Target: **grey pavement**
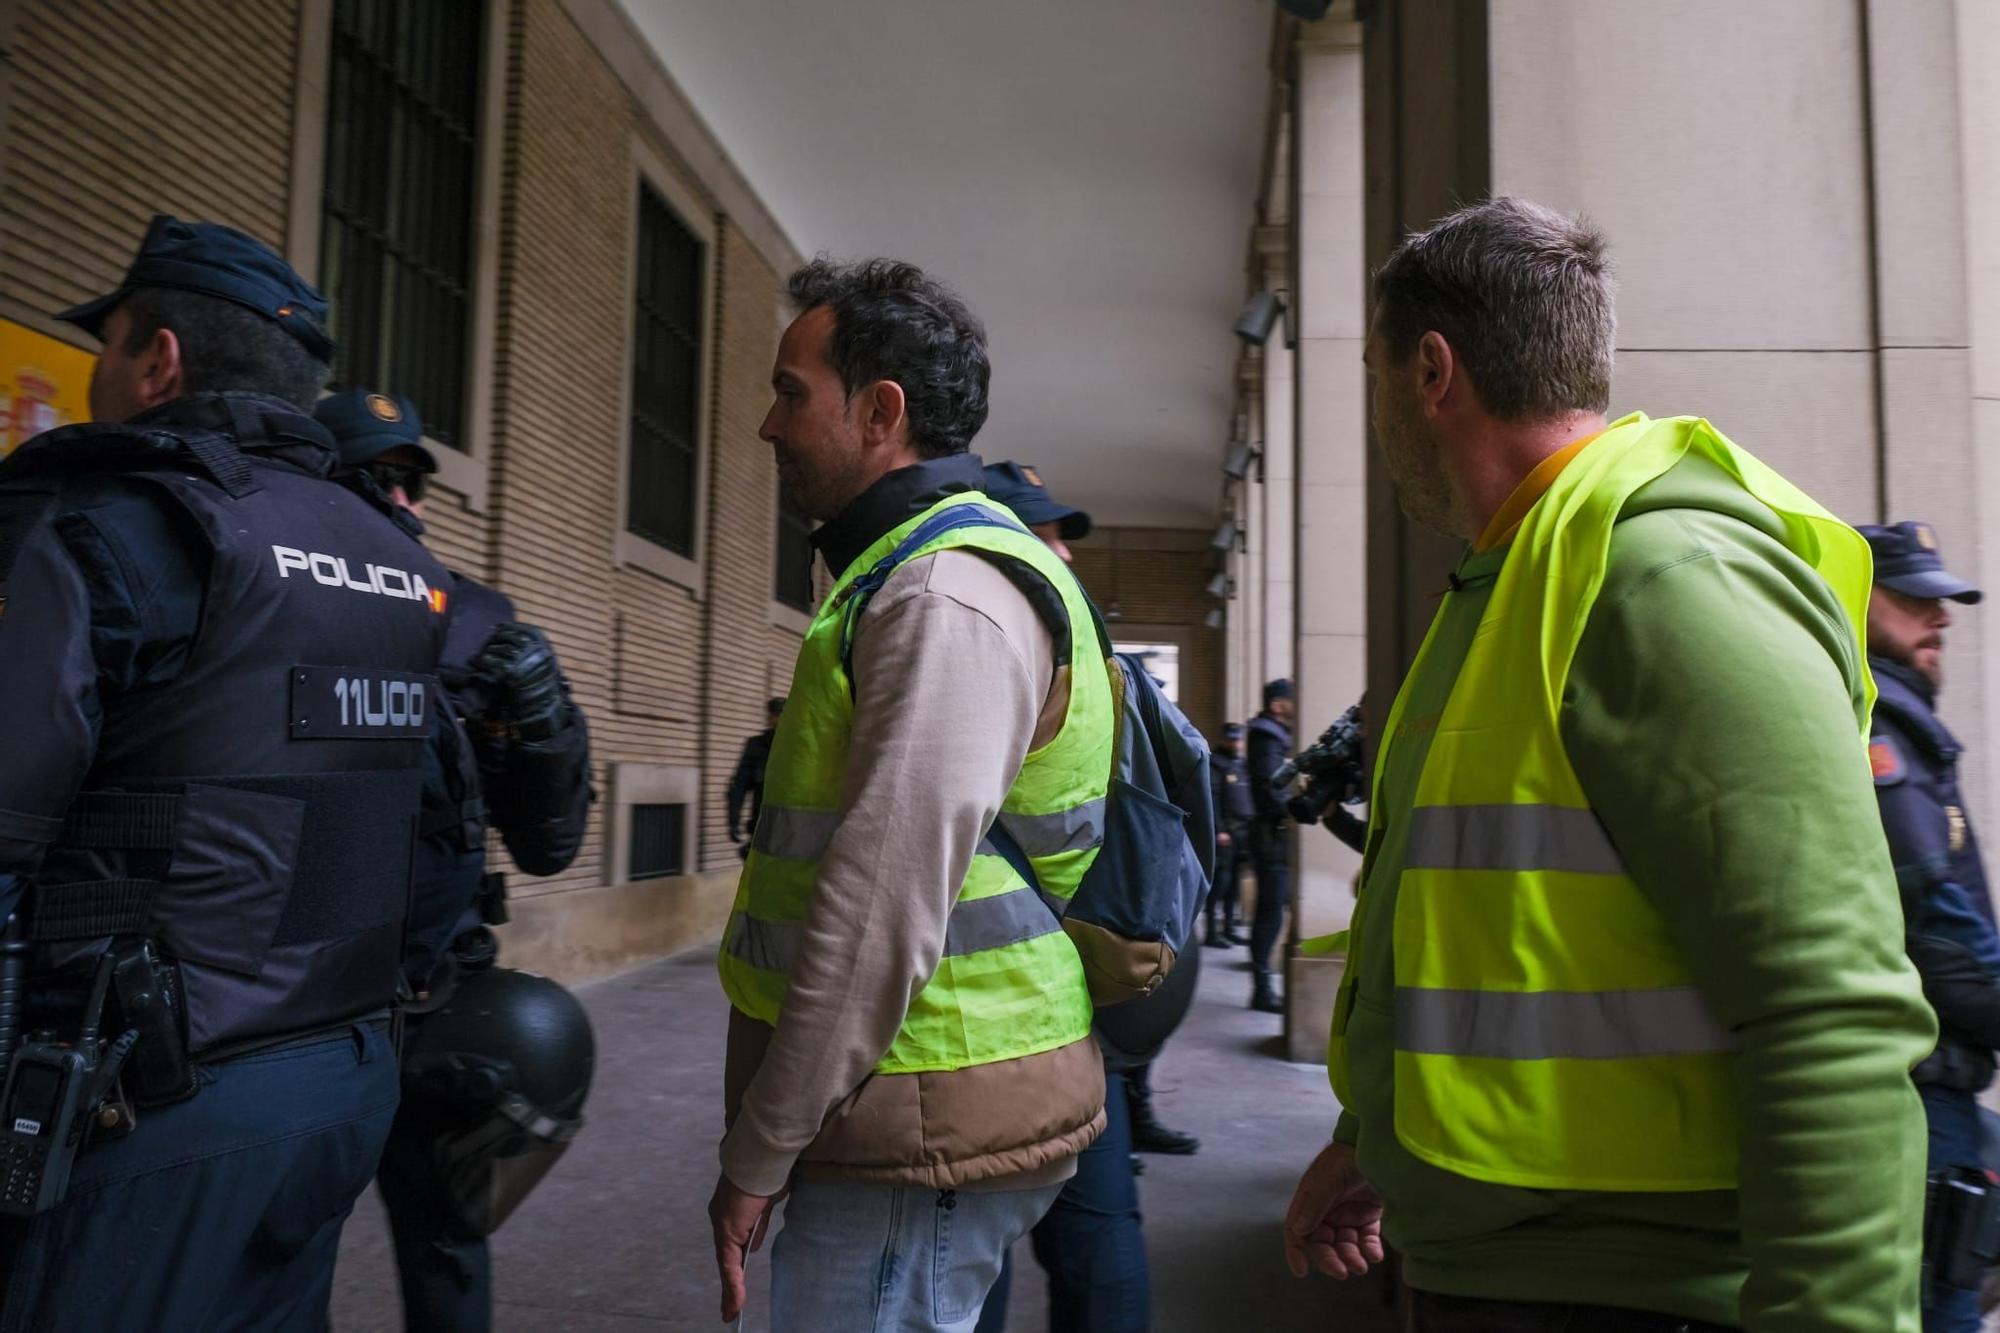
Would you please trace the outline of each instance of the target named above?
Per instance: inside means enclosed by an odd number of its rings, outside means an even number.
[[[717,1296],[705,1207],[716,1173],[714,1146],[720,1130],[723,1001],[708,950],[663,960],[579,989],[598,1033],[599,1065],[583,1135],[494,1240],[497,1329],[605,1333],[717,1328]],[[1276,1017],[1248,1011],[1249,977],[1243,949],[1205,950],[1196,1006],[1154,1070],[1155,1104],[1164,1123],[1199,1134],[1203,1148],[1192,1158],[1148,1156],[1140,1187],[1153,1280],[1155,1327],[1161,1333],[1325,1329],[1351,1333],[1388,1333],[1394,1326],[1383,1284],[1291,1279],[1280,1256],[1279,1225],[1299,1170],[1326,1140],[1337,1110],[1322,1068],[1283,1061]],[[401,1320],[382,1210],[371,1190],[345,1231],[333,1302],[334,1327],[344,1333],[397,1329]],[[1009,1333],[1046,1329],[1045,1288],[1024,1243],[1016,1253]],[[753,1261],[747,1330],[764,1330],[764,1260]]]

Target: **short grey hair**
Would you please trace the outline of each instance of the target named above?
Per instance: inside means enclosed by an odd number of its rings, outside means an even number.
[[[1464,207],[1407,237],[1374,275],[1375,330],[1381,352],[1397,365],[1406,361],[1426,332],[1437,331],[1450,345],[1489,413],[1508,422],[1542,421],[1574,412],[1604,412],[1608,407],[1616,334],[1615,281],[1603,233],[1585,218],[1568,216],[1526,200],[1502,196]]]

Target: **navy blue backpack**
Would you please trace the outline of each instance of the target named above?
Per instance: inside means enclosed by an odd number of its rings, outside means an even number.
[[[1111,680],[1115,717],[1115,758],[1106,799],[1101,849],[1059,919],[1081,956],[1094,1003],[1106,1005],[1150,994],[1164,982],[1192,935],[1213,875],[1214,822],[1207,743],[1135,656],[1115,653],[1104,623],[1092,605],[1093,630]],[[1026,527],[985,507],[953,506],[918,527],[849,588],[843,637],[843,662],[851,669],[853,637],[864,609],[898,566],[929,542],[949,531],[968,526],[1012,527],[1026,532]],[[997,565],[1025,593],[1055,637],[1056,659],[1082,671],[1086,655],[1075,645],[1062,595],[1032,565],[989,550],[965,547]],[[1038,893],[1041,887],[1027,854],[997,821],[986,833],[991,845]],[[1053,911],[1061,901],[1044,894]]]

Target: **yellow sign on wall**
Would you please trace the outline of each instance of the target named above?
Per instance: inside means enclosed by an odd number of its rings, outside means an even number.
[[[43,431],[89,418],[87,393],[96,358],[90,353],[11,321],[0,319],[0,458]]]

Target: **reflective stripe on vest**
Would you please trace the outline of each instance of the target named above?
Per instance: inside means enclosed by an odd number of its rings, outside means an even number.
[[[1733,1051],[1739,1042],[1713,1019],[1701,994],[1691,987],[1601,991],[1520,993],[1397,987],[1395,1029],[1397,1049],[1413,1053],[1516,1060],[1593,1059]]]
[[[844,664],[850,589],[924,522],[953,506],[981,506],[1007,525],[954,527],[926,543],[919,553],[970,547],[1030,567],[1061,594],[1073,627],[1069,710],[1056,736],[1026,758],[997,815],[1032,864],[1044,892],[1039,896],[985,839],[977,848],[946,922],[939,966],[910,1004],[903,1026],[876,1072],[890,1074],[957,1069],[1054,1049],[1088,1037],[1092,1010],[1079,959],[1059,918],[1102,843],[1105,798],[1113,765],[1114,716],[1110,677],[1098,650],[1089,604],[1073,575],[1041,542],[983,496],[958,494],[886,534],[841,574],[807,632],[768,762],[763,805],[718,960],[723,986],[736,1010],[775,1023],[786,1000],[789,978],[798,966],[819,867],[838,831],[854,698]]]
[[[1844,605],[1859,669],[1872,567],[1864,540],[1774,473],[1695,418],[1651,421],[1637,414],[1615,423],[1575,456],[1521,522],[1436,728],[1408,811],[1373,810],[1407,825],[1407,850],[1394,902],[1394,1134],[1409,1151],[1434,1166],[1479,1180],[1543,1189],[1670,1191],[1733,1188],[1737,1177],[1736,1039],[1716,1021],[1658,912],[1633,879],[1589,804],[1562,744],[1559,711],[1571,661],[1605,572],[1613,527],[1632,494],[1692,454],[1712,461],[1769,511],[1792,552],[1816,570]],[[1353,1012],[1355,977],[1344,977],[1328,1053],[1336,1093],[1347,1100],[1346,1018]],[[1872,683],[1856,698],[1855,763],[1862,766]],[[1383,734],[1398,737],[1404,700],[1399,696]],[[1394,760],[1392,739],[1376,768],[1377,781]],[[1422,673],[1432,645],[1428,637],[1410,676]],[[1372,895],[1364,891],[1356,916],[1365,919]]]

